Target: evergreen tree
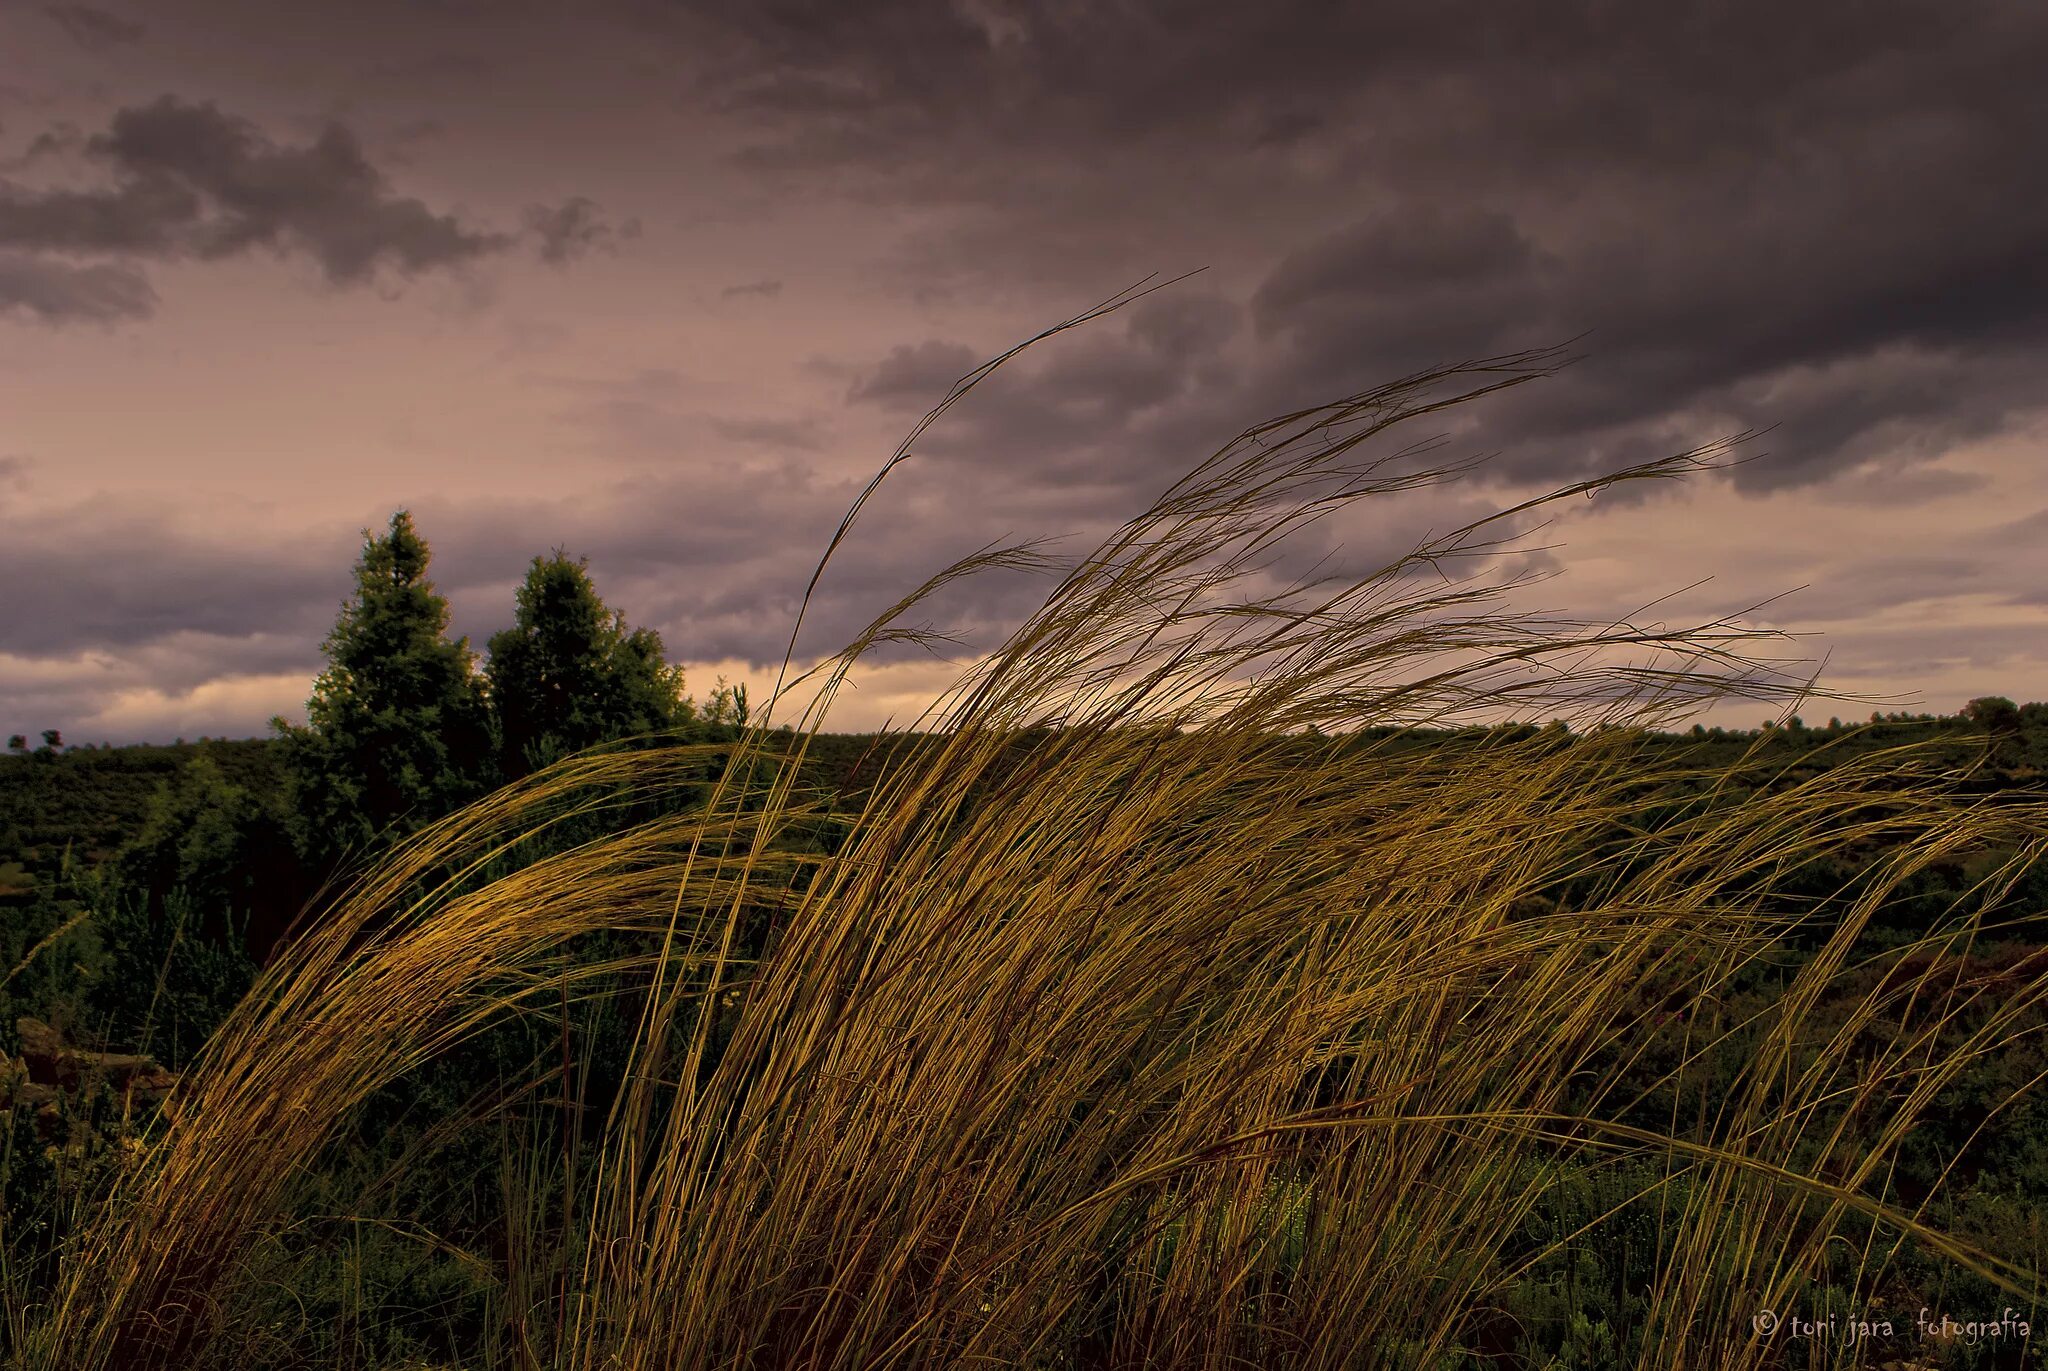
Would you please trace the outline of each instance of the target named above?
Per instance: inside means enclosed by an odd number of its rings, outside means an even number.
[[[572,561],[558,549],[550,558],[535,558],[519,591],[515,625],[490,638],[487,677],[502,770],[507,777],[523,776],[555,759],[602,742],[673,729],[690,717],[680,670],[666,664],[660,635],[648,629],[627,630],[623,613],[609,610],[598,595],[583,559]]]
[[[467,639],[448,640],[449,605],[425,577],[431,553],[406,511],[398,511],[382,536],[365,530],[365,547],[355,570],[357,587],[324,645],[329,665],[316,681],[304,727],[273,720],[284,744],[284,761],[299,848],[318,871],[326,869],[345,852],[366,849],[386,836],[410,832],[480,794],[495,780],[483,687]]]

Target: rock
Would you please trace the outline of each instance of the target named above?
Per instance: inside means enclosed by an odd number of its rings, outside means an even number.
[[[55,1141],[62,1130],[63,1115],[60,1092],[54,1086],[38,1084],[28,1081],[18,1062],[13,1062],[14,1073],[0,1089],[0,1127],[11,1126],[13,1110],[19,1108],[33,1111],[38,1139],[46,1143]]]
[[[52,1061],[63,1049],[61,1035],[48,1024],[29,1016],[17,1019],[17,1033],[22,1043],[24,1061],[28,1063],[32,1072],[36,1063]]]
[[[16,1022],[23,1052],[19,1060],[0,1052],[0,1113],[10,1114],[16,1108],[33,1109],[38,1136],[44,1143],[57,1140],[67,1115],[63,1097],[87,1085],[104,1082],[129,1105],[162,1103],[180,1078],[147,1055],[90,1051],[67,1044],[59,1030],[39,1020],[24,1017]]]
[[[145,1102],[161,1101],[179,1079],[146,1054],[124,1054],[89,1051],[67,1044],[58,1030],[39,1020],[25,1017],[17,1020],[17,1032],[22,1044],[23,1062],[29,1082],[68,1091],[77,1089],[84,1081],[105,1080],[115,1091]]]

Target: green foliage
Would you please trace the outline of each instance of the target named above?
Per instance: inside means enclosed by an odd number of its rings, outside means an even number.
[[[2020,708],[2009,699],[2002,697],[1981,697],[1970,702],[1963,711],[1963,715],[1986,732],[1987,759],[1994,768],[2010,769],[2021,765],[2025,759],[2024,721]]]
[[[559,551],[544,559],[536,556],[518,593],[515,624],[490,638],[486,674],[502,772],[507,779],[523,776],[553,760],[606,741],[670,730],[687,718],[681,671],[666,664],[660,635],[648,629],[627,630],[623,612],[609,611],[598,595],[583,560],[572,561]]]
[[[166,892],[177,889],[215,916],[275,914],[278,902],[288,900],[294,873],[287,848],[288,824],[277,796],[260,796],[230,780],[212,755],[203,753],[189,761],[174,782],[160,786],[141,830],[112,863],[114,878],[160,904]],[[217,916],[205,931],[217,936],[222,926]]]
[[[300,884],[282,816],[273,803],[228,780],[215,758],[202,752],[154,794],[140,832],[108,863],[83,877],[106,951],[90,990],[88,1023],[96,1035],[124,1048],[153,1052],[175,1068],[189,1059],[253,980],[256,962],[249,938],[253,924],[265,942],[288,921]]]
[[[105,862],[144,829],[161,785],[174,782],[186,764],[202,753],[210,757],[225,779],[265,804],[281,804],[283,784],[276,741],[266,739],[170,745],[142,744],[116,748],[74,747],[59,754],[0,756],[0,867],[17,863],[28,885],[54,884],[67,851],[86,867]],[[17,881],[0,877],[0,884],[13,886]]]
[[[743,728],[749,720],[749,707],[746,687],[744,683],[729,686],[721,675],[712,694],[698,712],[704,722],[715,727]]]
[[[187,1063],[253,982],[256,965],[244,946],[242,927],[213,908],[199,906],[184,890],[173,888],[154,906],[145,893],[109,884],[99,916],[108,952],[106,970],[95,984],[90,1000],[95,1028],[110,1042],[156,1055],[173,1068]]]
[[[235,1314],[240,1339],[222,1365],[465,1365],[468,1349],[517,1345],[507,1323],[523,1308],[552,1336],[551,1301],[567,1257],[564,1218],[590,1212],[590,1157],[550,1132],[521,1149],[533,1176],[516,1195],[500,1187],[496,1118],[449,1133],[437,1124],[536,1078],[567,1037],[586,1140],[599,1135],[630,1054],[638,1001],[578,999],[562,1025],[546,1007],[503,1023],[377,1095],[324,1165],[323,1182],[293,1207],[294,1222],[264,1254]],[[215,1017],[234,996],[234,920],[257,896],[247,865],[275,841],[257,836],[280,820],[252,786],[229,779],[228,751],[199,750],[147,800],[133,837],[102,871],[127,902],[93,902],[110,960],[131,968],[97,983],[94,1007],[111,1022],[117,983],[132,990],[123,1022],[151,1027],[114,1045],[177,1055],[198,1039],[181,1028]],[[1636,1167],[1526,1176],[1525,1189],[1543,1196],[1503,1255],[1533,1263],[1500,1291],[1459,1340],[1484,1354],[1451,1355],[1418,1341],[1412,1365],[1610,1368],[1635,1366],[1644,1341],[1647,1295],[1669,1267],[1668,1214],[1685,1189],[1632,1201],[1646,1175]],[[2023,1095],[1972,1142],[1976,1121],[2043,1068],[2038,1014],[1998,1050],[1957,1071],[1898,1154],[1897,1178],[1912,1201],[1954,1157],[1962,1163],[1932,1220],[2010,1257],[2040,1259],[2048,1180],[2048,1125],[2037,1095]],[[1878,1308],[1903,1319],[1927,1299],[1951,1310],[1995,1310],[2011,1297],[1909,1243],[1892,1264],[1889,1303],[1849,1297],[1855,1270],[1797,1285],[1791,1309]],[[1721,1100],[1758,1044],[1738,1033],[1688,1070],[1684,1090],[1651,1090],[1652,1079],[1683,1056],[1685,1024],[1653,1034],[1622,1093],[1646,1092],[1627,1116],[1650,1126],[1700,1126],[1696,1103]],[[18,1240],[17,1291],[44,1286],[55,1244],[83,1193],[31,1139],[8,1180],[9,1233]],[[811,740],[804,776],[854,808],[876,778],[914,754],[916,739],[831,736]],[[1815,927],[1840,889],[1858,890],[1889,848],[1786,866],[1771,883],[1771,895]],[[1922,928],[1952,915],[1982,859],[1936,862],[1901,888],[1879,922]],[[684,801],[679,787],[658,802],[576,819],[520,846],[493,878]],[[1750,796],[1819,775],[1853,749],[1818,754],[1820,729],[1746,773]],[[1729,981],[1729,1016],[1769,1013],[1813,939],[1785,943],[1779,977]],[[1798,1064],[1809,1064],[1869,991],[1864,979],[1810,1011]],[[39,957],[14,985],[30,997],[57,989],[56,971],[76,965],[88,927]],[[1484,733],[1410,734],[1398,748],[1421,764],[1486,742]],[[1307,1229],[1290,1216],[1274,1249],[1277,1275],[1292,1272]],[[50,885],[38,887],[36,931],[13,944],[23,949],[64,920]],[[796,821],[783,839],[806,850],[837,851],[838,834]],[[1645,801],[1659,828],[1699,810],[1683,799]],[[570,1208],[554,1158],[574,1154],[583,1177]],[[1957,1015],[1933,1049],[1944,1056],[1978,1021]],[[723,1056],[731,1029],[721,1016],[709,1046],[706,1071]],[[512,1299],[508,1272],[532,1269],[532,1290]],[[763,951],[759,929],[734,939],[743,958]],[[2038,910],[2039,869],[2013,903]],[[1170,1257],[1186,1222],[1169,1224],[1159,1256]],[[2007,975],[2013,953],[1969,972]],[[977,796],[998,793],[1006,770],[997,767]],[[552,1116],[553,1082],[536,1099]],[[364,1177],[392,1177],[374,1196]],[[625,953],[622,942],[580,961]],[[1951,720],[1915,736],[1940,736]]]
[[[317,678],[304,727],[273,720],[284,744],[298,847],[318,869],[326,869],[348,852],[368,850],[388,834],[409,832],[482,793],[493,779],[484,689],[466,638],[448,640],[449,606],[425,577],[431,554],[406,511],[399,511],[383,536],[369,533],[356,570],[356,590],[324,645],[330,666]]]
[[[0,1044],[10,1051],[17,1048],[15,1022],[24,1015],[53,1023],[73,1023],[84,1016],[84,991],[101,960],[101,931],[90,916],[80,888],[91,876],[67,864],[27,890],[0,895],[0,976],[7,977],[0,987]]]
[[[35,1110],[18,1107],[0,1115],[0,1202],[0,1256],[4,1256],[11,1290],[40,1285],[47,1279],[47,1268],[55,1252],[62,1225],[54,1150],[47,1148],[39,1136]]]

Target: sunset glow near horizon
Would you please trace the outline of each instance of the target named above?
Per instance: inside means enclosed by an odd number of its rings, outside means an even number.
[[[92,742],[251,735],[302,710],[365,530],[408,507],[434,550],[433,578],[474,646],[507,623],[528,560],[557,547],[584,557],[606,602],[660,633],[700,698],[720,674],[766,693],[808,576],[850,502],[924,412],[972,367],[1145,277],[1200,273],[1024,353],[933,429],[875,496],[812,606],[797,655],[815,660],[943,564],[992,542],[1057,536],[1079,554],[1246,426],[1442,363],[1577,340],[1561,374],[1388,434],[1387,452],[1440,433],[1444,461],[1497,454],[1469,478],[1350,509],[1313,548],[1362,571],[1489,510],[1597,473],[1761,429],[1728,470],[1558,507],[1520,564],[1559,572],[1516,602],[1604,622],[1698,582],[1651,617],[1676,624],[1770,603],[1750,621],[1807,635],[1784,650],[1826,662],[1821,685],[1948,713],[1979,694],[2048,699],[2048,157],[2048,8],[1980,3],[1642,8],[1616,28],[1611,6],[878,3],[283,3],[199,0],[175,6],[0,3],[0,730]],[[845,731],[910,719],[959,669],[915,653],[865,670],[829,724]],[[1029,610],[1046,583],[998,579],[943,601],[947,622],[987,641]],[[1741,703],[1708,720],[1753,726],[1769,709]]]

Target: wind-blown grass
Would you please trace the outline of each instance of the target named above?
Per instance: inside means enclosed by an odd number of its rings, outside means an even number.
[[[558,1291],[505,1280],[508,1334],[475,1363],[570,1368],[1060,1366],[1435,1366],[1470,1344],[1531,1254],[1514,1237],[1560,1166],[1634,1165],[1666,1228],[1640,1346],[1646,1365],[1723,1368],[1772,1364],[1750,1316],[1788,1303],[1846,1239],[1873,1280],[1900,1234],[2025,1297],[2038,1276],[1925,1225],[1886,1191],[1888,1164],[1945,1082],[2040,1008],[2048,982],[2038,961],[1990,986],[1958,979],[1952,956],[1984,932],[1962,916],[1915,945],[1833,1041],[1813,1041],[1813,1006],[1858,969],[1860,929],[1913,871],[1959,851],[2011,851],[1994,883],[2039,856],[2048,809],[1972,802],[1910,752],[1864,756],[1797,784],[1751,791],[1640,744],[1640,728],[1727,695],[1790,702],[1808,687],[1751,656],[1769,636],[1727,620],[1673,628],[1575,623],[1510,607],[1511,582],[1452,578],[1548,501],[1710,466],[1711,449],[1581,482],[1439,538],[1363,579],[1266,587],[1282,540],[1333,509],[1464,475],[1375,451],[1385,431],[1553,370],[1554,353],[1451,366],[1250,429],[1059,578],[1041,609],[920,720],[834,851],[799,852],[788,838],[813,818],[794,766],[851,668],[937,587],[992,567],[1055,568],[1038,548],[989,549],[932,579],[815,676],[787,686],[730,749],[677,746],[573,758],[420,833],[301,938],[215,1038],[158,1132],[66,1255],[60,1292],[24,1345],[22,1365],[52,1370],[253,1364],[259,1334],[237,1318],[292,1185],[372,1092],[505,1015],[623,977],[641,1014],[623,1089],[591,1142]],[[1725,992],[1800,920],[1770,897],[1783,871],[1882,840],[1892,855],[1760,1019],[1731,1018]],[[731,755],[705,807],[637,822],[532,861],[516,860],[538,828],[682,785],[712,751]],[[1505,717],[1573,716],[1582,732],[1477,731],[1428,750],[1362,728]],[[1680,1111],[1695,1066],[1735,1042],[1744,1056],[1719,1096]],[[1644,1077],[1649,1044],[1672,1013],[1692,1025],[1677,1067]],[[601,930],[636,939],[634,955],[595,961],[577,949]],[[1931,1049],[1970,1012],[1965,1052]],[[748,920],[783,906],[765,944]]]

